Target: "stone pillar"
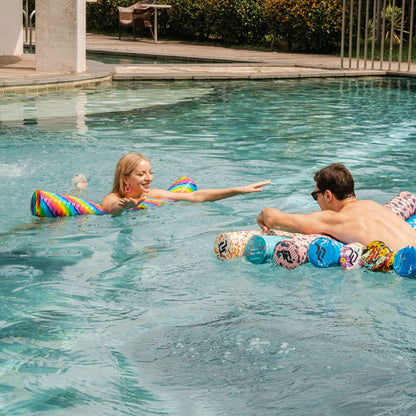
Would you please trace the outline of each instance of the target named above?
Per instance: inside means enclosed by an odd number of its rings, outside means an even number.
[[[23,55],[23,1],[0,0],[0,55]]]
[[[47,72],[69,72],[78,73],[86,70],[86,0],[41,0],[36,2],[36,70]]]

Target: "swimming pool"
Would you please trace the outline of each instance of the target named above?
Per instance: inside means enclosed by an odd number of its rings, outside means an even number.
[[[261,81],[115,83],[97,88],[29,96],[9,96],[0,102],[0,185],[1,363],[0,412],[9,415],[220,415],[413,415],[416,409],[415,362],[416,281],[392,274],[378,274],[363,270],[346,272],[340,268],[317,269],[308,263],[293,271],[239,262],[219,262],[213,254],[213,243],[219,232],[256,228],[255,217],[264,206],[275,206],[290,212],[310,212],[318,207],[309,195],[314,186],[312,173],[331,162],[343,162],[354,174],[358,198],[373,198],[382,204],[403,189],[415,192],[416,81],[400,79],[313,79],[309,80]],[[121,154],[136,150],[150,158],[155,175],[154,187],[166,188],[181,175],[188,175],[201,187],[227,187],[271,178],[273,184],[260,193],[203,204],[181,203],[113,218],[91,216],[51,219],[33,218],[29,212],[30,196],[35,189],[66,193],[72,192],[71,177],[80,172],[88,176],[89,188],[78,195],[99,202],[111,187],[115,165]]]
[[[208,59],[186,57],[143,54],[138,54],[114,53],[104,52],[106,53],[89,51],[88,50],[86,58],[109,64],[125,65],[140,64],[149,64],[190,63],[225,63],[236,62],[232,60]]]

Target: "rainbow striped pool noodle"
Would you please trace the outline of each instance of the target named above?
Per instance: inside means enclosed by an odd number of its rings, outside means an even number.
[[[181,177],[168,188],[168,192],[181,193],[188,193],[196,191],[197,187],[195,183],[188,177]],[[174,200],[165,198],[166,199],[152,198],[147,198],[142,202],[138,206],[131,209],[127,210],[127,212],[159,206],[170,204],[175,202]]]
[[[93,202],[67,195],[59,194],[38,190],[36,190],[32,195],[30,208],[33,215],[44,217],[55,217],[70,216],[91,214],[102,215],[108,213],[101,206]]]
[[[188,177],[182,177],[178,180],[173,184],[168,188],[169,193],[170,192],[187,193],[193,192],[197,190],[197,187],[195,183]]]

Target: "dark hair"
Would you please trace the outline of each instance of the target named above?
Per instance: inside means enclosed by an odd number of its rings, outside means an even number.
[[[344,165],[336,163],[334,163],[316,172],[314,178],[317,188],[321,191],[330,190],[339,201],[350,197],[355,197],[354,186],[354,181],[352,175]]]

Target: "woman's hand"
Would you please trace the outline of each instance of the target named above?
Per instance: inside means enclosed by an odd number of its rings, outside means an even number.
[[[135,207],[145,200],[145,197],[140,197],[142,198],[120,198],[118,202],[118,207],[124,210],[127,210]]]
[[[110,207],[106,208],[112,215],[117,215],[115,216],[121,215],[124,211],[135,207],[145,200],[145,196],[140,198],[119,198],[115,200],[115,201],[111,203]]]
[[[243,186],[239,187],[238,188],[239,192],[242,194],[257,192],[261,192],[263,190],[260,188],[266,185],[268,185],[272,182],[270,180],[266,180],[266,181],[259,182]]]

